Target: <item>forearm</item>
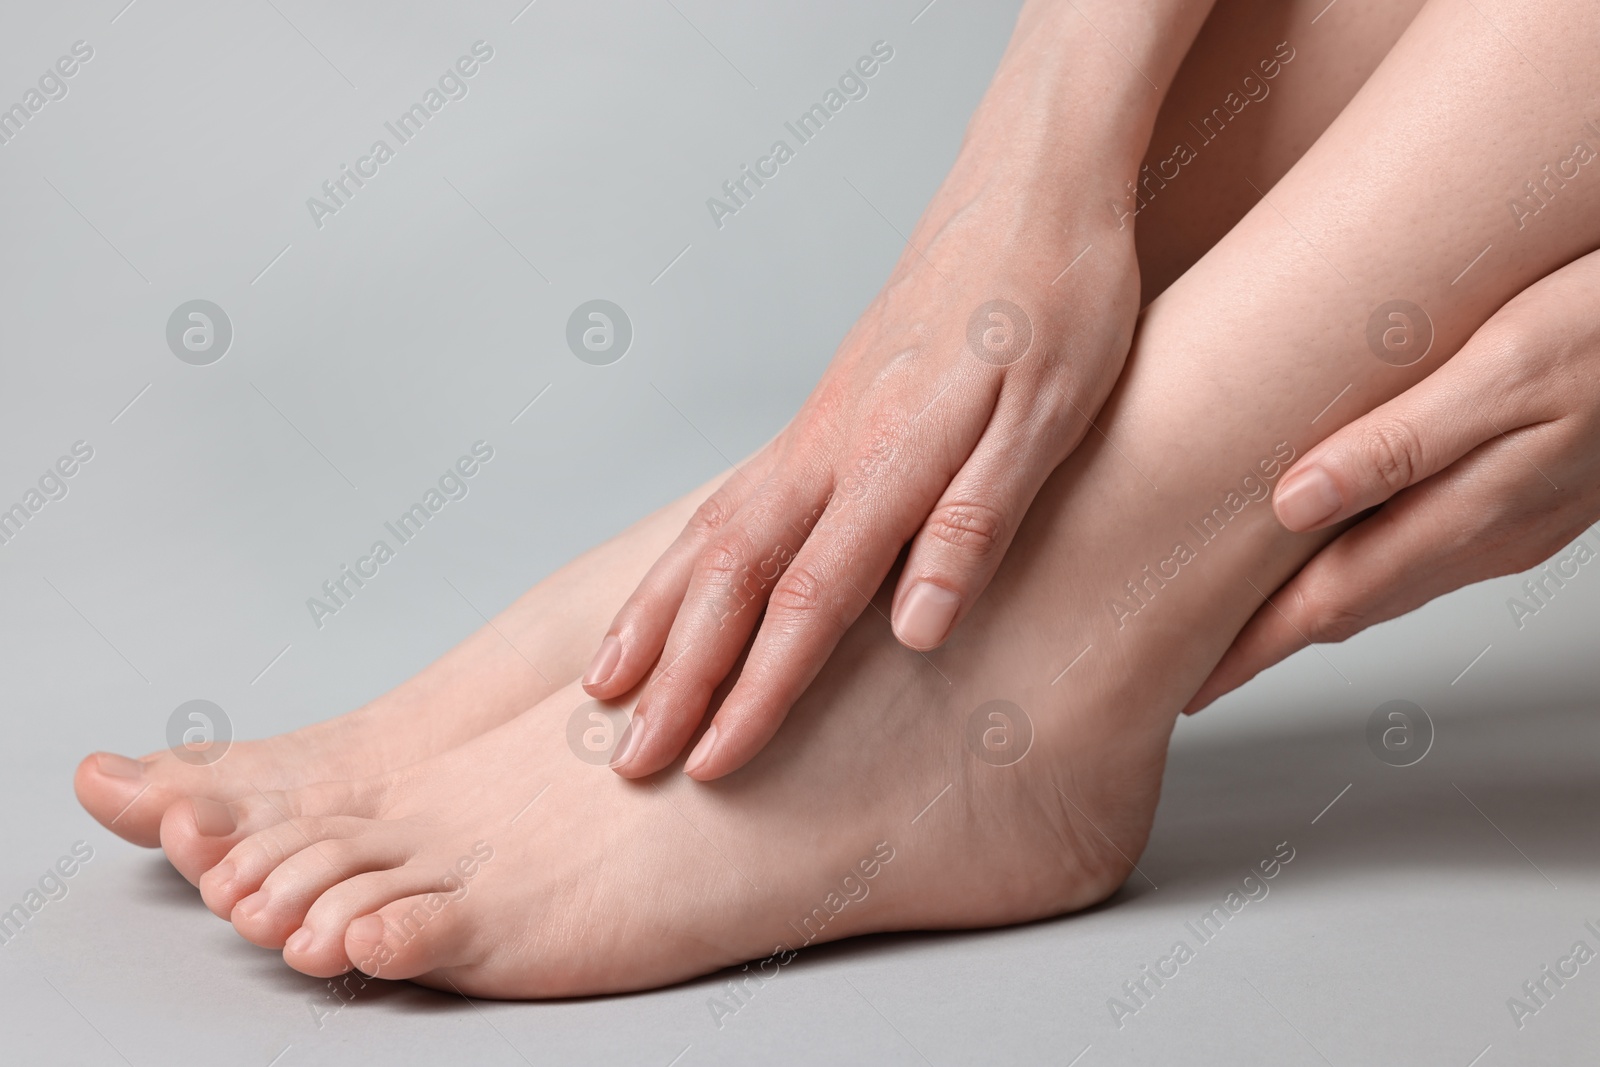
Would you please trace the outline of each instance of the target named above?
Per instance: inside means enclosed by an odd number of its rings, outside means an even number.
[[[1025,5],[993,81],[970,122],[960,155],[926,220],[941,228],[948,218],[980,198],[1014,216],[1029,215],[1066,226],[1108,200],[1116,200],[1139,167],[1164,94],[1211,7],[1213,0],[1031,0]]]

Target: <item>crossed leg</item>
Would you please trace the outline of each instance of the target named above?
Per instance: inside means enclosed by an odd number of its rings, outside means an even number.
[[[1222,240],[1147,308],[1127,368],[1090,441],[1047,482],[995,581],[955,639],[931,657],[908,652],[893,640],[881,611],[865,612],[767,750],[741,772],[707,785],[670,773],[632,782],[572,758],[565,726],[585,697],[573,684],[478,738],[398,772],[286,791],[273,805],[245,796],[203,833],[187,801],[171,807],[161,829],[168,854],[241,933],[310,975],[332,975],[349,968],[494,997],[556,996],[651,987],[759,956],[778,967],[801,945],[870,931],[987,925],[1052,915],[1103,899],[1126,877],[1149,832],[1173,719],[1262,599],[1332,535],[1288,535],[1265,506],[1263,487],[1329,427],[1400,392],[1452,353],[1505,299],[1600,241],[1600,180],[1583,174],[1566,182],[1534,223],[1517,230],[1504,199],[1548,162],[1569,157],[1600,79],[1587,60],[1600,36],[1600,16],[1532,2],[1502,4],[1497,27],[1472,0],[1432,0],[1331,127]],[[1435,334],[1428,358],[1403,369],[1377,359],[1366,338],[1373,309],[1401,297],[1429,311]],[[1312,421],[1337,399],[1336,419]]]

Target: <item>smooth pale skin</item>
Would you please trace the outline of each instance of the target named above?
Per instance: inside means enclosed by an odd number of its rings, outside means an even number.
[[[1277,485],[1273,506],[1284,527],[1298,533],[1328,528],[1377,507],[1330,543],[1271,598],[1244,629],[1185,711],[1195,712],[1309,643],[1338,642],[1468,584],[1529,569],[1563,548],[1600,517],[1600,253],[1591,253],[1535,283],[1499,310],[1452,359],[1414,387],[1336,432],[1308,452]]]
[[[701,723],[715,692],[747,651],[737,681],[685,766],[690,776],[709,781],[742,766],[766,743],[910,542],[889,615],[898,640],[919,652],[941,646],[990,582],[1030,504],[1050,473],[1082,440],[1123,367],[1141,299],[1134,226],[1117,212],[1149,141],[1163,94],[1211,7],[1211,0],[1075,0],[1032,0],[1025,6],[995,79],[975,115],[955,166],[914,231],[892,277],[841,346],[824,378],[793,421],[708,499],[617,614],[582,683],[591,697],[617,699],[650,676],[613,769],[630,779],[652,774],[676,759]],[[983,313],[994,300],[1008,300],[1022,315]]]

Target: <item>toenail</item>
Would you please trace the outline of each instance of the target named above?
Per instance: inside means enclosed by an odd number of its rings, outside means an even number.
[[[693,751],[686,764],[684,770],[686,774],[692,775],[699,771],[708,762],[716,744],[719,731],[717,723],[713,722]]]
[[[619,768],[626,765],[633,757],[639,746],[646,724],[642,716],[636,712],[628,726],[624,731],[616,754],[609,765],[613,768]]]
[[[314,938],[313,933],[307,928],[302,927],[294,932],[287,940],[285,944],[285,951],[300,953],[306,951],[310,946]]]
[[[227,806],[207,798],[195,797],[190,799],[195,815],[196,827],[200,834],[211,837],[218,837],[230,835],[237,827],[236,821]]]
[[[251,894],[239,901],[234,909],[242,918],[252,919],[263,911],[269,903],[269,895],[265,889]]]
[[[602,642],[593,659],[581,683],[585,687],[602,684],[613,674],[620,660],[622,648],[619,638],[614,635],[608,635]]]
[[[212,869],[209,873],[210,881],[219,886],[225,886],[232,881],[236,873],[236,866],[230,861],[224,861]]]
[[[379,943],[383,940],[384,932],[384,924],[382,918],[376,915],[367,915],[353,921],[349,924],[347,936],[360,943],[373,944]]]
[[[98,768],[101,773],[108,776],[125,779],[138,779],[143,777],[144,767],[140,762],[119,755],[107,753],[98,754],[97,762]]]
[[[936,647],[945,639],[959,607],[961,598],[957,593],[928,582],[917,582],[904,599],[893,620],[893,629],[903,643],[914,649],[930,649]]]

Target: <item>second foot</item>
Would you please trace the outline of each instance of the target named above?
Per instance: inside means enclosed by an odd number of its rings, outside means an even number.
[[[968,694],[895,645],[886,627],[857,627],[826,678],[813,687],[772,746],[742,772],[706,786],[672,770],[634,782],[576,757],[568,746],[568,719],[589,698],[575,685],[465,746],[392,775],[231,805],[229,832],[206,836],[182,826],[163,836],[175,865],[209,867],[198,879],[206,904],[255,944],[278,949],[294,969],[324,978],[352,970],[493,998],[580,996],[653,987],[817,943],[874,931],[996,925],[1060,913],[1102,900],[1122,882],[1149,829],[1169,725],[1126,730],[1138,743],[1102,744],[1112,724],[1064,719],[1038,731],[1033,750],[1014,767],[979,759],[965,741]],[[1093,761],[1056,758],[1068,743],[1099,753]]]
[[[300,730],[259,741],[237,742],[217,761],[207,764],[189,763],[165,749],[136,759],[103,751],[81,761],[73,781],[78,800],[101,824],[131,842],[148,847],[160,845],[163,817],[173,806],[193,831],[216,830],[227,820],[224,805],[254,799],[265,803],[275,794],[320,782],[368,777],[437,755],[514,717],[581,673],[619,603],[713,486],[707,485],[645,518],[614,539],[582,555],[534,587],[498,617],[409,681],[359,710]]]

